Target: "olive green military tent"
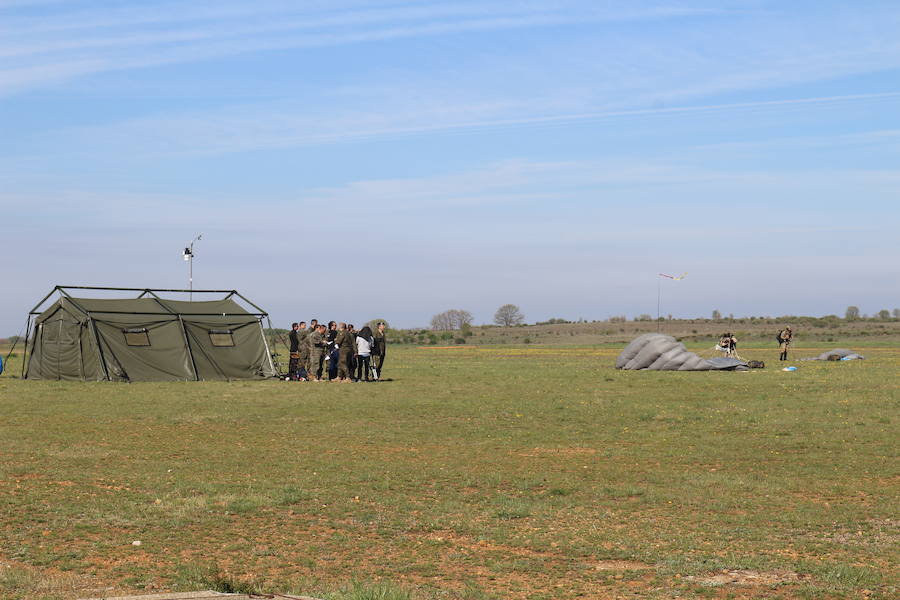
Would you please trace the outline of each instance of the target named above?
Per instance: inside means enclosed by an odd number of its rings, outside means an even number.
[[[256,379],[277,375],[262,324],[268,314],[234,290],[173,290],[71,286],[56,286],[29,314],[26,354],[23,370],[26,379],[140,381],[215,380]],[[139,292],[138,297],[120,298],[73,297],[73,290],[94,290],[83,295],[96,295],[98,290],[109,295]],[[191,294],[191,300],[172,300],[159,294]],[[44,310],[40,310],[58,291],[60,297]],[[251,313],[236,302],[237,297],[255,310]],[[217,299],[193,301],[194,294],[207,298],[214,294]]]

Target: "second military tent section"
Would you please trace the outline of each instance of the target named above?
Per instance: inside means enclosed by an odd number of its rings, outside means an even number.
[[[220,380],[263,378],[276,375],[261,323],[265,313],[250,313],[230,297],[193,302],[162,298],[148,290],[135,290],[151,296],[125,299],[71,297],[64,288],[56,287],[61,295],[50,307],[35,316],[27,350],[25,374],[28,379],[137,381]]]
[[[738,359],[725,357],[721,358],[705,359],[690,351],[673,337],[657,333],[648,333],[635,338],[619,355],[616,362],[616,368],[628,370],[667,370],[690,371],[729,370],[749,370],[748,364]]]

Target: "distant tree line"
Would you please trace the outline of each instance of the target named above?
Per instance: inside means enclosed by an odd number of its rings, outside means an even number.
[[[451,309],[435,315],[431,318],[431,329],[435,331],[449,331],[461,329],[465,325],[471,325],[473,320],[472,314],[468,310],[455,309]]]

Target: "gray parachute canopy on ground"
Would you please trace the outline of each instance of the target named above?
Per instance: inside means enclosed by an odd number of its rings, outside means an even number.
[[[847,361],[851,360],[864,359],[865,357],[851,350],[841,348],[837,348],[832,350],[824,352],[816,357],[801,358],[804,361],[811,361],[815,360],[822,361],[829,361],[842,360]]]
[[[729,370],[749,370],[746,362],[733,358],[722,358],[704,359],[692,352],[688,351],[684,345],[671,336],[655,333],[648,333],[640,336],[631,342],[619,355],[616,362],[616,368],[628,370],[667,370],[690,371]]]

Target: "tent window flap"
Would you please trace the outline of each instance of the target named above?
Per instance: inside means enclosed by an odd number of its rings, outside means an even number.
[[[129,346],[150,346],[149,334],[147,328],[127,328],[122,330],[125,337],[126,344]]]
[[[216,347],[231,347],[235,346],[232,330],[228,329],[215,329],[209,331],[210,344]]]

